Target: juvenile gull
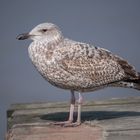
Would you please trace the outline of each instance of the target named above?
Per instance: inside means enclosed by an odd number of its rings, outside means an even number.
[[[66,89],[71,91],[70,111],[68,121],[56,123],[57,124],[69,125],[76,126],[81,124],[81,105],[83,99],[81,93],[94,91],[102,88],[109,87],[118,87],[131,88],[135,89],[140,90],[140,73],[136,72],[134,67],[130,65],[127,61],[118,56],[113,54],[108,50],[84,43],[78,42],[65,38],[59,28],[55,25],[51,23],[43,23],[38,25],[34,28],[28,33],[21,34],[16,38],[20,40],[28,39],[28,38],[33,40],[28,49],[29,55],[33,64],[44,78],[53,85],[63,89]],[[79,92],[77,121],[74,124],[73,119],[73,115],[75,103],[76,102],[74,93],[75,91]]]

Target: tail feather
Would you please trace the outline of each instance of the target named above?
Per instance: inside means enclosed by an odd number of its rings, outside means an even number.
[[[123,59],[118,57],[117,60],[118,64],[121,66],[125,73],[128,78],[132,79],[137,77],[138,75],[138,74],[133,66],[128,63],[128,62]]]
[[[133,88],[137,90],[140,90],[140,83],[133,83]]]
[[[140,84],[140,73],[138,72],[136,76],[133,78],[132,79],[130,78],[124,81],[128,82],[132,82],[136,84]]]
[[[125,80],[124,81],[126,85],[126,87],[131,88],[133,88],[137,90],[140,90],[140,73],[139,72],[135,74],[137,75],[135,77],[131,79],[132,78]]]
[[[126,61],[124,59],[117,56],[115,56],[115,58],[116,60],[123,70],[126,76],[125,76],[124,80],[111,84],[110,85],[110,86],[129,88],[133,88],[137,90],[140,90],[140,72],[137,72],[133,66],[131,65]]]
[[[111,87],[119,87],[128,88],[132,88],[138,90],[140,90],[140,83],[129,82],[123,81],[119,81],[121,82],[118,82],[110,84]]]
[[[138,71],[138,78],[137,79],[133,81],[134,89],[140,90],[140,73]]]
[[[110,86],[117,87],[130,88],[137,89],[135,90],[140,90],[140,73],[137,73],[137,77],[133,79],[129,79],[122,81],[121,81],[114,83],[110,84]]]

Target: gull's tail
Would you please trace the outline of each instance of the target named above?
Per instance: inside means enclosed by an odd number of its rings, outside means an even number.
[[[132,79],[128,80],[129,83],[132,83],[132,88],[139,90],[140,90],[140,73],[138,71],[138,75],[137,79],[134,79],[130,80]]]
[[[137,89],[135,90],[140,90],[140,73],[138,73],[138,75],[136,79],[128,79],[121,81],[111,84],[111,86],[116,87],[130,88]]]
[[[136,72],[135,68],[126,61],[121,58],[120,58],[116,56],[116,59],[117,61],[120,65],[124,71],[124,72],[126,76],[124,79],[125,80],[120,81],[116,83],[115,84],[114,82],[115,86],[119,87],[132,88],[138,90],[140,90],[140,72]]]

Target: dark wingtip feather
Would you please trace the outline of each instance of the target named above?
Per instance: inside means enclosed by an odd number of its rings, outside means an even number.
[[[119,59],[117,60],[120,65],[124,71],[126,75],[127,76],[131,79],[132,78],[133,79],[137,78],[137,72],[136,72],[134,67],[132,66],[126,61],[122,59]]]

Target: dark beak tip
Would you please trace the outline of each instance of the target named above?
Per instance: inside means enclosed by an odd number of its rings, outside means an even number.
[[[22,33],[24,34],[20,34],[15,38],[19,40],[24,40],[29,38],[29,34],[27,33]]]
[[[18,40],[21,40],[22,36],[21,38],[21,35],[19,35],[15,38]]]

